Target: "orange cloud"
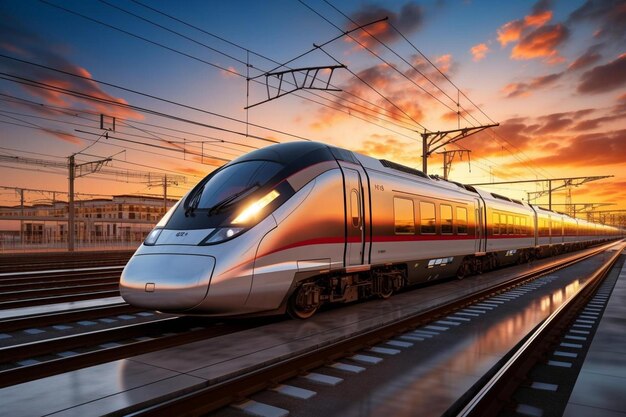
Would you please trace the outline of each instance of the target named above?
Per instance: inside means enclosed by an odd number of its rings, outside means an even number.
[[[88,108],[110,116],[121,118],[143,119],[142,114],[123,106],[128,104],[124,99],[112,95],[104,91],[100,85],[95,81],[88,70],[71,62],[58,52],[59,48],[50,47],[50,43],[33,33],[28,31],[16,21],[9,19],[0,23],[0,37],[3,41],[0,45],[0,51],[5,51],[26,61],[34,61],[39,64],[50,67],[59,71],[50,70],[14,60],[5,60],[5,68],[25,79],[34,81],[29,85],[23,84],[22,88],[32,95],[43,99],[45,103],[57,106],[67,106],[72,103],[80,103]]]
[[[560,59],[556,48],[566,40],[569,36],[569,31],[563,24],[557,24],[542,27],[521,38],[519,42],[513,49],[510,57],[517,60],[524,60],[538,58],[551,58],[553,63]]]
[[[571,167],[608,166],[613,165],[622,166],[624,160],[622,155],[626,155],[626,130],[588,134],[577,136],[568,141],[564,141],[561,147],[554,152],[538,158],[533,158],[533,163],[538,166],[547,167]],[[521,165],[519,163],[514,163],[513,166]]]
[[[355,151],[375,158],[386,159],[396,162],[402,163],[408,166],[421,169],[421,152],[417,143],[413,144],[399,141],[392,135],[381,135],[375,134],[370,136],[370,139],[364,141],[361,148],[355,150]]]
[[[509,43],[519,41],[524,26],[522,21],[516,20],[517,21],[512,21],[505,24],[500,28],[498,30],[498,40],[503,48]]]
[[[534,91],[551,85],[563,76],[563,72],[559,73],[555,73],[543,76],[535,77],[526,82],[510,83],[503,87],[501,91],[507,98],[526,97],[530,95]]]
[[[538,13],[529,15],[524,18],[524,27],[540,27],[542,26],[551,20],[553,14],[552,11],[546,10]]]
[[[59,131],[57,131],[50,129],[44,128],[43,131],[63,141],[68,142],[74,144],[82,144],[83,142],[82,140],[78,138],[71,134]]]
[[[481,43],[474,46],[470,49],[474,61],[477,62],[485,58],[487,53],[489,52],[489,48],[485,43]]]
[[[435,63],[441,72],[445,74],[449,73],[452,67],[453,63],[453,58],[451,54],[445,54],[440,56],[435,59]]]
[[[234,67],[233,66],[229,66],[226,70],[220,70],[221,75],[226,78],[235,77],[240,75],[239,71]]]

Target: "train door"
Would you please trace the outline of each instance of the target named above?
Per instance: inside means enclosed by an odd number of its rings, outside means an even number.
[[[365,245],[364,208],[362,178],[360,173],[356,170],[348,168],[344,168],[346,205],[346,241],[345,266],[363,264]]]
[[[475,253],[482,253],[486,252],[486,241],[485,224],[486,224],[483,213],[484,213],[484,208],[481,199],[475,199],[475,215],[474,213],[475,221]]]

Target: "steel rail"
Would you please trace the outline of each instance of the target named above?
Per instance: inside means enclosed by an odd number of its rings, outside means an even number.
[[[119,289],[119,280],[109,280],[105,283],[85,284],[79,284],[72,286],[60,286],[44,288],[25,289],[14,291],[0,292],[0,303],[6,301],[31,299],[36,298],[46,298],[91,292],[115,290]]]
[[[35,298],[4,301],[0,302],[0,310],[44,305],[50,302],[56,303],[60,303],[84,300],[119,296],[119,288],[114,290],[109,290],[86,293],[74,294],[55,296]]]
[[[556,339],[555,335],[563,334],[575,319],[576,315],[583,309],[596,292],[606,276],[621,254],[623,247],[607,260],[572,297],[562,304],[547,318],[539,325],[507,355],[508,360],[496,370],[491,373],[491,377],[484,384],[466,403],[463,408],[453,414],[446,411],[445,415],[454,415],[458,417],[485,417],[496,416],[508,402],[514,392],[523,382],[526,376],[533,366],[543,358]],[[451,409],[460,408],[459,405],[454,405]]]
[[[164,415],[193,416],[203,415],[243,399],[255,393],[278,384],[283,381],[306,373],[311,370],[345,357],[438,319],[475,302],[516,287],[539,277],[582,261],[603,251],[616,244],[613,242],[581,255],[554,262],[538,270],[524,274],[440,306],[402,318],[377,329],[369,330],[361,334],[335,342],[254,370],[228,380],[211,385],[207,382],[205,386],[192,392],[158,403],[139,404],[124,410],[124,414],[138,416],[160,416]]]
[[[124,303],[117,304],[77,309],[44,314],[37,314],[0,320],[0,332],[8,332],[35,327],[42,327],[82,320],[88,320],[124,314],[134,314],[143,310]]]

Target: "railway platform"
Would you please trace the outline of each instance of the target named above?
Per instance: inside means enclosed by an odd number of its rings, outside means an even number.
[[[624,263],[600,321],[564,413],[564,417],[602,416],[611,417],[626,417],[626,263]]]

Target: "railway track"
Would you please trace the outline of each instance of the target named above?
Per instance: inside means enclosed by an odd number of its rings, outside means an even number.
[[[450,410],[450,415],[461,417],[487,417],[501,415],[505,410],[512,414],[516,413],[538,415],[543,414],[541,409],[524,404],[520,405],[514,398],[514,394],[523,387],[528,385],[528,373],[539,364],[550,361],[554,366],[567,367],[568,362],[561,362],[562,358],[576,358],[578,354],[566,351],[568,347],[583,347],[583,345],[571,343],[587,340],[581,334],[589,335],[591,330],[581,330],[580,326],[575,326],[577,322],[591,323],[596,321],[584,319],[598,317],[600,312],[605,306],[608,295],[597,295],[604,279],[622,252],[616,250],[614,255],[578,290],[576,294],[564,303],[545,320],[507,355],[507,360],[499,367],[489,372],[483,379],[483,383],[475,387]],[[550,384],[543,383],[542,389],[551,390]],[[585,328],[592,328],[591,324],[584,324]],[[567,395],[561,409],[567,404]]]
[[[608,246],[604,246],[582,256],[576,257],[566,261],[554,262],[549,266],[529,274],[522,274],[512,279],[451,302],[411,316],[402,318],[377,329],[368,331],[294,356],[257,369],[240,376],[202,388],[178,397],[142,409],[128,410],[142,416],[157,415],[202,415],[232,404],[238,404],[255,393],[268,389],[275,388],[285,381],[311,372],[318,368],[335,362],[343,358],[352,357],[359,352],[402,336],[409,335],[416,330],[433,322],[488,299],[499,295],[531,282],[536,279],[596,255]]]
[[[75,309],[33,314],[0,319],[0,333],[14,332],[20,330],[38,327],[42,327],[65,324],[81,320],[93,320],[113,316],[133,314],[142,310],[124,303],[116,303],[114,304]]]
[[[247,329],[258,324],[254,321],[226,323],[217,323],[201,319],[185,317],[165,317],[142,323],[114,327],[93,331],[8,346],[0,349],[0,388],[60,373],[136,355],[209,338]]]
[[[38,271],[54,269],[71,268],[77,268],[124,265],[135,251],[123,250],[125,251],[73,252],[43,253],[15,254],[0,254],[0,273],[27,271]]]
[[[5,309],[47,304],[51,302],[65,302],[97,298],[109,297],[119,295],[119,277],[124,265],[57,269],[51,270],[10,272],[0,273],[0,310]]]

